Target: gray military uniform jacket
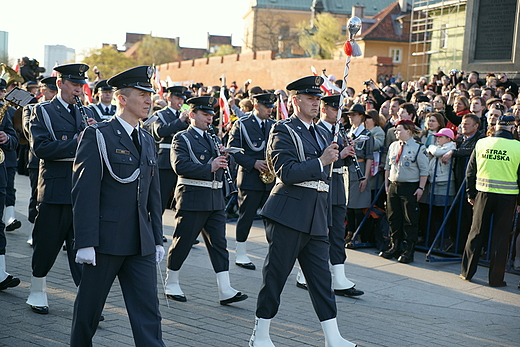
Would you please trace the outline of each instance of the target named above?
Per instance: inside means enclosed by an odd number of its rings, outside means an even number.
[[[275,124],[272,128],[267,151],[271,155],[277,179],[276,183],[261,211],[261,215],[281,224],[304,233],[316,236],[326,236],[328,232],[327,216],[329,204],[327,192],[294,185],[296,183],[301,183],[307,181],[316,181],[320,180],[329,183],[328,177],[329,167],[325,166],[322,171],[318,158],[322,155],[323,149],[316,142],[309,131],[300,119],[293,115],[289,118]],[[301,140],[304,159],[302,162],[287,126],[291,128]],[[322,137],[323,144],[327,143],[326,139]],[[321,136],[319,130],[316,135]]]
[[[95,124],[86,129],[79,144],[73,170],[72,183],[72,196],[75,239],[75,248],[95,247],[98,253],[121,256],[138,255],[145,256],[155,253],[155,245],[162,245],[162,210],[160,198],[159,181],[154,139],[145,131],[140,131],[141,154],[139,154],[132,140],[116,117],[108,121]],[[138,177],[130,183],[121,183],[115,179],[109,171],[106,162],[101,158],[96,134],[98,130],[103,136],[109,162],[114,174],[121,178],[126,178],[132,175],[136,169],[140,170]]]
[[[270,191],[274,185],[274,183],[267,184],[263,183],[259,176],[260,172],[253,167],[257,160],[265,160],[265,151],[270,130],[275,123],[273,120],[269,119],[266,120],[264,133],[253,114],[239,119],[235,122],[229,136],[228,146],[244,148],[244,153],[235,153],[233,156],[239,166],[237,177],[237,187],[245,190],[264,191]]]
[[[223,188],[215,189],[205,187],[181,184],[182,178],[206,181],[217,181],[221,182],[223,177],[223,170],[220,169],[215,172],[211,172],[211,162],[217,156],[214,147],[213,141],[210,137],[211,146],[191,125],[187,130],[177,133],[173,138],[171,154],[171,164],[175,172],[179,177],[174,196],[175,202],[174,210],[199,211],[208,211],[223,210],[225,206]]]
[[[54,204],[71,204],[72,161],[75,156],[78,143],[77,136],[84,128],[80,111],[76,105],[74,118],[58,99],[54,97],[52,101],[38,104],[33,107],[29,128],[31,133],[30,140],[33,151],[40,160],[40,166],[38,184],[38,202]],[[85,111],[89,117],[93,118],[93,112],[85,107]],[[43,109],[47,112],[47,118]]]
[[[157,121],[152,124],[152,133],[159,145],[165,144],[164,148],[159,148],[157,153],[158,155],[158,161],[159,169],[173,169],[170,160],[170,146],[172,143],[173,136],[177,133],[188,128],[188,124],[179,119],[180,112],[174,113],[170,107],[166,107],[154,114],[158,116]]]

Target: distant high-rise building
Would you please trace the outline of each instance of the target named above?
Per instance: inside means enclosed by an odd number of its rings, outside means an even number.
[[[44,56],[44,66],[49,75],[53,68],[56,64],[60,65],[65,63],[74,62],[75,54],[75,49],[67,47],[63,45],[45,45]]]
[[[2,31],[0,31],[0,62],[2,62],[7,63],[8,59],[8,32]]]

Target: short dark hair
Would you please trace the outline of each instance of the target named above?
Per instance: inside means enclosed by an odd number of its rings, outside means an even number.
[[[466,119],[470,118],[471,119],[480,127],[481,123],[481,119],[479,117],[472,113],[468,113],[463,116],[462,119]]]

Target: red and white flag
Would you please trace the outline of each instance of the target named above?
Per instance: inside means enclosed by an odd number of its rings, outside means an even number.
[[[158,69],[159,68],[155,67],[155,82],[158,89],[157,92],[160,96],[161,99],[163,99],[163,90],[160,78],[160,74]]]
[[[288,116],[288,111],[284,102],[280,94],[279,97],[279,110],[280,118],[283,119],[287,119],[289,115]]]
[[[221,110],[222,120],[222,126],[225,126],[224,127],[229,123],[230,119],[231,112],[230,111],[229,105],[225,97],[225,92],[224,94],[225,88],[221,86],[219,101],[219,105]]]

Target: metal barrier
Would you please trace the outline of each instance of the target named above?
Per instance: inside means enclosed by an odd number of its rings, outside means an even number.
[[[460,262],[462,259],[462,254],[457,252],[460,242],[460,233],[463,205],[465,201],[466,185],[466,179],[464,179],[455,196],[450,207],[448,203],[450,197],[449,193],[453,171],[453,164],[454,158],[451,159],[450,166],[450,171],[448,179],[448,185],[446,191],[442,224],[437,231],[433,240],[429,244],[434,195],[436,182],[437,164],[439,159],[437,157],[434,173],[434,178],[430,185],[430,195],[428,213],[428,220],[425,235],[425,245],[416,245],[416,249],[426,250],[426,262]],[[374,247],[375,243],[356,241],[357,237],[374,207],[384,188],[384,183],[378,190],[370,206],[352,237],[352,241],[347,244],[346,248],[353,248]],[[452,240],[453,244],[453,253],[444,249],[445,231],[447,226],[450,221],[450,217],[455,209],[458,209],[458,214],[456,222],[452,227],[456,227],[455,240]],[[513,264],[513,250],[516,240],[520,235],[516,235],[516,230],[518,219],[518,213],[516,213],[513,230],[510,242],[510,246],[506,271],[518,274],[520,274],[520,271],[514,269]],[[479,262],[480,265],[490,265],[489,252],[486,252],[486,257]],[[492,221],[491,219],[490,228],[486,249],[490,249],[492,234]],[[378,185],[378,178],[376,178],[376,190]]]

